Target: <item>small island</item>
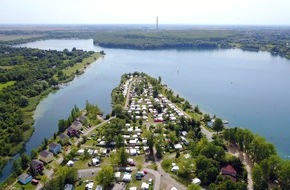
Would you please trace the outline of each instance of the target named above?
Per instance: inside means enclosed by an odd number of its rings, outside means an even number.
[[[14,188],[19,189],[78,189],[152,189],[156,190],[163,189],[179,190],[214,189],[290,189],[290,161],[285,161],[278,157],[274,146],[261,137],[246,129],[226,127],[222,119],[201,112],[198,106],[192,106],[188,101],[176,94],[162,82],[161,76],[156,79],[144,73],[136,72],[122,75],[120,85],[112,91],[112,113],[102,117],[102,113],[98,106],[87,102],[84,110],[74,107],[69,118],[60,120],[58,133],[50,139],[44,139],[42,146],[32,152],[30,157],[24,154],[13,165],[15,179],[5,186],[8,189]]]

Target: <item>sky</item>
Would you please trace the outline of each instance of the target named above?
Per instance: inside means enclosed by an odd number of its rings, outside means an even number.
[[[206,25],[290,25],[290,0],[0,0],[0,24],[155,24],[157,15],[159,19],[159,24],[173,24]]]

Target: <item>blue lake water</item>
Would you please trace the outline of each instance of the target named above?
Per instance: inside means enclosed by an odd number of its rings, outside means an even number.
[[[57,124],[59,119],[67,118],[74,105],[83,108],[87,99],[91,103],[98,104],[105,113],[109,113],[111,109],[111,92],[119,83],[121,74],[135,71],[144,72],[154,77],[161,76],[162,82],[188,100],[194,105],[198,105],[204,111],[230,121],[229,127],[237,126],[247,128],[264,137],[275,145],[280,156],[284,158],[290,154],[290,119],[289,115],[290,111],[290,61],[280,57],[274,56],[266,52],[248,52],[237,49],[221,50],[156,50],[150,51],[138,50],[108,49],[94,46],[92,40],[44,40],[20,45],[27,47],[45,49],[62,50],[66,48],[70,50],[74,47],[78,49],[99,51],[104,50],[107,55],[88,67],[84,75],[79,76],[67,86],[50,95],[39,104],[35,112],[35,132],[25,147],[29,155],[31,149],[39,146],[44,138],[50,138],[57,129]],[[11,163],[5,167],[0,181],[6,178],[10,171]]]

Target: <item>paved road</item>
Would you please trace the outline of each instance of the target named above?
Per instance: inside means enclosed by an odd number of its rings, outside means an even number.
[[[161,175],[158,171],[147,168],[143,168],[142,170],[145,170],[149,173],[153,175],[154,175],[155,179],[154,184],[154,190],[159,190],[160,188],[161,179]]]
[[[82,178],[88,178],[90,177],[98,175],[96,174],[102,169],[99,167],[90,167],[92,168],[82,169],[78,170],[78,176],[80,176],[80,174]]]
[[[248,186],[247,187],[248,190],[252,190],[255,188],[253,188],[252,171],[253,166],[254,166],[247,154],[239,150],[239,148],[235,145],[230,145],[232,146],[227,146],[228,152],[233,155],[239,158],[246,167],[247,173]]]
[[[130,83],[128,87],[126,98],[126,100],[124,108],[125,110],[127,107],[129,102],[130,96],[131,87],[133,83],[135,80],[134,78]]]
[[[112,117],[107,120],[106,120],[99,124],[95,126],[93,126],[84,132],[83,136],[86,136],[98,127],[106,123],[115,118],[115,117],[116,116]]]
[[[182,184],[178,182],[173,178],[169,175],[171,174],[169,174],[162,169],[161,162],[157,161],[159,162],[156,162],[156,163],[158,167],[158,172],[160,173],[162,182],[165,183],[171,184],[176,188],[179,190],[186,190],[187,188]]]
[[[205,135],[208,140],[208,141],[212,141],[213,139],[212,140],[213,133],[208,130],[203,126],[201,124],[200,128],[201,126],[201,132]]]

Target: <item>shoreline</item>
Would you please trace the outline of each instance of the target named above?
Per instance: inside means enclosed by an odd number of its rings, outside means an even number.
[[[30,129],[24,132],[24,134],[28,133],[28,134],[24,136],[24,141],[16,146],[13,155],[9,156],[5,161],[2,168],[1,169],[1,173],[3,176],[3,171],[6,166],[15,159],[12,158],[19,154],[22,150],[24,150],[26,143],[28,143],[35,131],[34,122],[35,122],[34,117],[35,111],[40,102],[46,98],[53,92],[60,90],[60,88],[50,87],[48,89],[41,94],[36,97],[36,102],[30,107],[23,110],[25,117],[26,122],[30,122],[27,124],[31,125]],[[91,58],[90,64],[88,66],[95,62],[97,62],[100,57],[104,56],[99,53],[100,52],[95,52],[95,53],[88,57],[83,59],[82,62],[86,62],[84,61]],[[70,79],[60,84],[70,85],[68,84],[73,81],[78,74],[75,73],[68,78]],[[11,176],[11,174],[5,179],[0,180],[0,184],[4,184]],[[84,74],[86,69],[85,67],[82,74]],[[77,62],[75,65],[78,64]]]

